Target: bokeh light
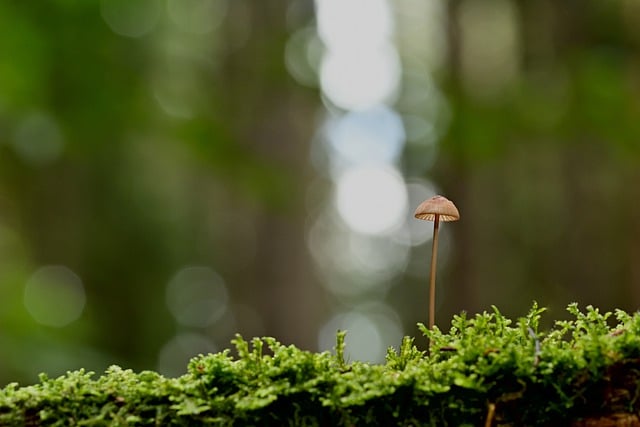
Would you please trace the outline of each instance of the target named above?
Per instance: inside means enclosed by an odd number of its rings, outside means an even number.
[[[43,325],[55,327],[63,327],[78,319],[82,313],[86,302],[84,287],[81,280],[72,270],[63,266],[52,265],[41,267],[33,273],[25,285],[24,292],[24,304],[27,310],[36,321]]]
[[[356,50],[364,46],[384,43],[392,35],[393,23],[392,12],[387,0],[316,0],[316,13],[318,33],[322,40],[329,48],[342,47]]]
[[[228,5],[226,0],[168,0],[167,5],[168,14],[172,21],[182,30],[186,32],[198,34],[206,34],[210,32],[221,24],[226,15]]]
[[[14,149],[21,158],[26,162],[36,166],[48,164],[56,160],[61,154],[63,150],[63,138],[59,127],[54,118],[47,114],[40,112],[35,112],[26,115],[18,124],[14,132],[12,141]]]
[[[405,135],[404,128],[401,118],[395,111],[383,105],[379,105],[368,109],[349,112],[339,117],[331,117],[326,126],[326,137],[335,157],[350,165],[373,164],[394,164],[399,158],[404,145]]]
[[[396,169],[389,167],[364,166],[349,169],[340,176],[337,181],[336,198],[336,206],[341,217],[348,226],[355,231],[367,234],[382,234],[388,232],[401,224],[407,211],[407,195],[403,179]]]
[[[214,54],[219,47],[212,27],[204,34],[197,33],[187,33],[177,24],[166,28],[161,34],[159,42],[155,44],[154,60],[157,64],[149,78],[149,85],[156,103],[167,115],[180,119],[192,118],[194,114],[202,105],[206,104],[208,93],[201,90],[201,86],[206,79],[206,73],[212,72],[216,65]],[[212,14],[224,14],[225,6],[215,0],[217,6],[207,3],[197,4]],[[182,6],[174,5],[175,12],[186,27],[193,11],[183,11]],[[198,17],[209,22],[205,14]],[[197,23],[193,28],[198,28]]]
[[[188,96],[196,89],[189,79],[189,74],[179,70],[174,70],[174,72],[166,72],[166,74],[158,76],[152,83],[152,90],[154,99],[163,112],[170,116],[181,119],[187,119],[192,117],[193,113],[193,98]]]
[[[229,299],[225,284],[222,278],[210,268],[198,266],[188,266],[177,272],[167,285],[166,294],[166,303],[171,313],[180,324],[193,327],[206,327],[221,318],[227,309]]]
[[[447,39],[446,35],[448,21],[447,10],[447,2],[443,0],[400,0],[395,2],[397,21],[395,37],[403,59],[403,67],[407,70],[421,70],[426,74],[441,70],[447,59]],[[413,90],[421,88],[413,86]],[[421,41],[416,44],[416,40]]]
[[[370,282],[374,283],[378,281],[387,282],[402,274],[406,267],[408,260],[409,250],[407,246],[399,243],[396,239],[389,238],[388,236],[375,236],[356,233],[350,233],[348,246],[349,260],[352,266]]]
[[[395,11],[387,0],[316,0],[318,33],[326,48],[320,64],[320,86],[324,103],[329,113],[318,132],[322,144],[312,144],[311,159],[317,168],[328,175],[334,187],[334,210],[320,208],[313,210],[307,242],[318,268],[318,274],[324,286],[340,303],[352,308],[341,308],[323,327],[319,335],[319,348],[328,349],[335,343],[336,329],[348,329],[348,358],[381,362],[392,337],[400,339],[401,330],[397,316],[384,302],[390,289],[403,274],[410,260],[410,244],[405,234],[409,202],[407,188],[399,168],[407,137],[404,120],[393,105],[401,95],[400,84],[402,68],[395,40]],[[316,183],[311,189],[315,195],[319,187]]]
[[[290,75],[299,83],[305,86],[316,87],[318,83],[318,69],[322,56],[323,46],[314,27],[308,26],[297,30],[291,35],[285,48],[285,65]]]
[[[184,332],[178,334],[169,340],[162,348],[159,354],[157,368],[158,372],[169,377],[176,377],[186,373],[186,368],[190,359],[200,354],[205,354],[217,352],[218,348],[210,338],[203,334],[191,332]]]
[[[393,101],[399,88],[401,67],[396,50],[391,44],[386,43],[382,45],[370,48],[364,47],[353,51],[345,49],[329,49],[322,60],[320,70],[320,81],[323,92],[332,103],[342,108],[351,110],[369,108],[381,103],[389,103]]]
[[[329,214],[325,213],[319,216],[308,232],[307,243],[310,251],[318,266],[322,266],[318,273],[322,280],[322,284],[327,290],[340,299],[345,298],[349,300],[354,298],[365,297],[370,293],[383,294],[402,273],[408,264],[410,252],[409,248],[404,242],[386,235],[372,235],[355,232],[346,228],[340,229],[339,224],[334,223],[335,219]]]
[[[101,13],[104,20],[114,33],[122,36],[134,38],[142,37],[152,31],[156,26],[160,18],[163,3],[159,0],[101,0],[100,4],[101,8]]]
[[[433,223],[430,221],[417,221],[413,215],[413,211],[410,211],[406,217],[405,227],[403,231],[399,233],[395,236],[401,239],[404,243],[413,246],[417,246],[431,240],[433,232]],[[415,208],[421,203],[439,192],[431,182],[424,180],[414,179],[407,183],[406,187],[408,196],[408,200],[409,206]]]
[[[508,0],[490,0],[491,8],[472,0],[465,0],[460,4],[459,14],[461,37],[461,63],[465,87],[471,95],[482,97],[493,96],[516,78],[519,68],[520,59],[518,55],[520,42],[516,3]]]
[[[397,313],[384,303],[366,303],[353,309],[338,313],[331,318],[321,329],[318,336],[318,345],[321,350],[329,350],[335,347],[337,331],[343,330],[347,332],[346,340],[345,357],[348,361],[360,360],[376,363],[383,363],[387,348],[391,346],[399,346],[403,335],[403,331]]]

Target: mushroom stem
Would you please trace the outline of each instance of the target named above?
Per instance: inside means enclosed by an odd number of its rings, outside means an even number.
[[[429,329],[433,328],[435,324],[435,288],[436,266],[438,239],[439,217],[437,213],[435,216],[433,233],[432,246],[431,262],[430,281],[429,322]]]
[[[441,219],[445,222],[450,221],[456,221],[460,219],[460,214],[454,204],[449,200],[442,196],[437,195],[424,201],[418,206],[414,214],[415,218],[434,222],[430,279],[429,324],[431,330],[435,325],[435,287],[436,265],[439,223]]]

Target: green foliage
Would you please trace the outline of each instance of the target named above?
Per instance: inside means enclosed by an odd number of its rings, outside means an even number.
[[[284,345],[272,338],[233,339],[238,357],[233,357],[230,351],[196,357],[189,363],[187,375],[177,378],[167,378],[150,371],[136,373],[113,366],[97,379],[92,373],[81,370],[53,379],[41,374],[39,384],[21,387],[13,382],[0,391],[0,425],[18,426],[23,425],[168,425],[172,426],[211,425],[313,426],[330,425],[401,425],[405,426],[480,425],[566,425],[570,420],[624,413],[640,413],[640,315],[623,312],[603,313],[589,305],[583,312],[573,303],[568,308],[573,320],[558,321],[550,331],[539,331],[539,320],[544,310],[535,304],[527,315],[515,321],[505,318],[497,308],[471,317],[464,313],[453,318],[449,332],[418,326],[430,341],[428,351],[417,350],[412,338],[405,337],[398,350],[390,348],[384,365],[345,361],[345,332],[338,332],[335,353],[315,353]]]

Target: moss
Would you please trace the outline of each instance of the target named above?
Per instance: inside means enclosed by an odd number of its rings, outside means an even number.
[[[568,308],[573,320],[558,321],[550,331],[538,331],[538,323],[543,310],[534,305],[527,315],[515,321],[506,318],[496,309],[469,318],[464,314],[454,317],[449,332],[419,327],[429,340],[429,349],[420,351],[407,336],[398,350],[390,348],[384,365],[344,361],[345,333],[338,333],[335,354],[307,352],[269,338],[254,339],[249,342],[239,336],[233,341],[239,356],[232,357],[229,351],[196,357],[189,363],[187,375],[177,378],[166,378],[151,371],[136,373],[113,366],[100,376],[81,370],[53,379],[41,374],[39,384],[21,387],[12,383],[0,391],[0,426],[132,425],[192,426],[196,425],[327,426],[378,425],[418,426],[557,425],[589,426],[594,425],[640,425],[640,315],[622,312],[602,313],[591,306],[582,311],[574,303]]]

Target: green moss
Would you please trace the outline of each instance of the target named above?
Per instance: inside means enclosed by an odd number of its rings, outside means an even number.
[[[239,336],[233,341],[239,356],[232,357],[229,351],[196,357],[190,361],[187,375],[171,379],[149,371],[138,373],[112,366],[100,377],[81,370],[53,379],[42,375],[38,384],[22,387],[12,383],[0,391],[0,426],[137,425],[187,426],[200,425],[320,426],[383,425],[417,426],[552,425],[586,425],[587,421],[605,417],[635,421],[640,410],[640,315],[619,311],[603,314],[591,306],[582,311],[574,303],[568,308],[573,320],[558,321],[550,331],[538,331],[538,323],[543,310],[534,305],[528,315],[515,321],[505,318],[497,309],[471,317],[456,315],[448,332],[420,327],[430,342],[428,351],[417,350],[412,338],[405,337],[399,349],[389,349],[386,363],[382,365],[344,361],[345,333],[338,333],[335,353],[314,353],[283,345],[272,338],[253,339],[249,343]]]

